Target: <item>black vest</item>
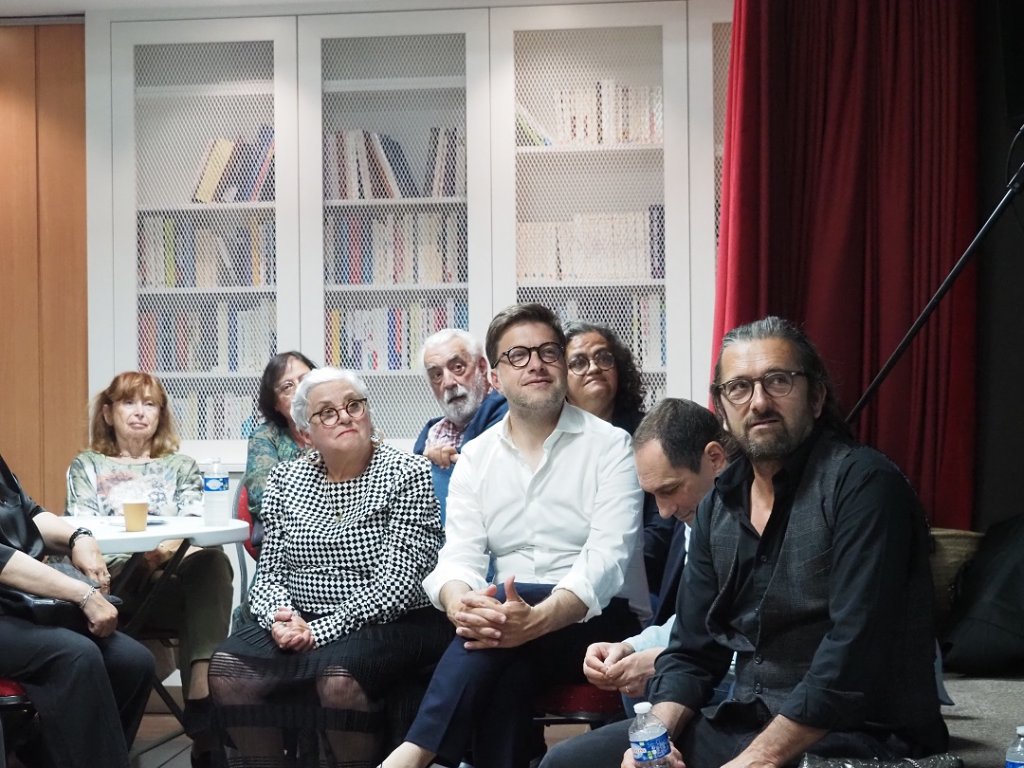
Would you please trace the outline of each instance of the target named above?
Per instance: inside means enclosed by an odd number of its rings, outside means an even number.
[[[825,432],[817,436],[795,493],[779,558],[758,606],[759,626],[757,638],[736,637],[726,622],[730,614],[726,587],[734,576],[739,533],[736,518],[725,509],[720,493],[713,496],[710,529],[711,552],[720,590],[707,616],[708,629],[718,642],[737,651],[734,699],[742,702],[760,698],[774,716],[807,672],[820,643],[830,629],[829,602],[833,533],[836,517],[833,502],[837,480],[844,461],[855,451],[878,453]],[[902,593],[904,622],[892,628],[888,659],[871,661],[886,665],[884,691],[849,691],[851,709],[866,713],[864,723],[836,723],[842,729],[875,726],[901,734],[916,744],[943,746],[945,729],[940,716],[933,671],[934,645],[931,600],[932,591],[928,557],[927,528],[918,506],[905,510],[914,517],[914,534],[905,583],[891,586]]]

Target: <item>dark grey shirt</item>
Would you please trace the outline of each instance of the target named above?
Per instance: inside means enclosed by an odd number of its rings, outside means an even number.
[[[796,491],[824,468],[808,462],[821,441],[834,443],[836,436],[816,430],[774,476],[775,503],[762,536],[750,524],[749,496],[754,470],[744,457],[729,465],[697,512],[677,612],[677,621],[667,651],[658,658],[649,696],[653,702],[675,701],[697,710],[704,705],[737,652],[738,684],[746,683],[741,699],[763,698],[759,680],[772,664],[789,663],[802,673],[793,676],[794,684],[763,699],[772,714],[780,714],[806,725],[828,729],[900,728],[884,710],[894,665],[904,665],[904,645],[897,652],[895,636],[908,628],[907,609],[926,613],[922,625],[930,625],[930,601],[913,604],[927,580],[927,533],[916,497],[902,474],[879,452],[853,443],[835,467],[835,481],[830,498],[828,544],[820,551],[806,553],[820,575],[815,591],[828,593],[823,614],[808,606],[799,584],[780,588],[778,581],[784,578],[780,558],[786,541],[809,534],[791,519]],[[780,599],[794,621],[820,622],[825,628],[811,643],[812,653],[790,651],[788,663],[772,646],[772,632],[793,632],[783,626],[788,612],[777,613]],[[712,509],[717,503],[737,532],[733,563],[725,562],[720,538],[711,543]],[[933,712],[910,713],[915,722],[928,722],[923,731],[906,734],[912,741],[941,743],[943,732],[936,699]],[[776,610],[771,627],[764,622],[761,611],[769,596]],[[915,649],[912,660],[916,672],[931,664]],[[923,636],[911,644],[916,649],[930,649],[931,636]],[[772,659],[760,657],[766,647],[776,651]],[[794,551],[794,540],[785,551]]]

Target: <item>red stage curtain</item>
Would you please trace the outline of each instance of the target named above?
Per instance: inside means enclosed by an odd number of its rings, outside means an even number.
[[[852,407],[975,233],[974,15],[971,0],[736,0],[729,76],[715,322],[715,350],[728,328],[774,313],[803,325],[824,355],[839,386],[841,402]],[[935,526],[969,528],[972,519],[975,392],[975,269],[968,268],[855,425],[859,438],[889,454],[911,478]]]

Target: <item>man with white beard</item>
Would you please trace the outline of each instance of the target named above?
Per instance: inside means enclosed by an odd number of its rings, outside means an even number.
[[[489,382],[489,367],[481,343],[463,329],[447,328],[435,333],[424,342],[422,358],[427,380],[445,416],[428,421],[416,441],[413,451],[430,459],[435,493],[440,503],[442,522],[445,518],[449,478],[462,446],[502,418],[507,411],[506,399],[500,392],[491,389]]]

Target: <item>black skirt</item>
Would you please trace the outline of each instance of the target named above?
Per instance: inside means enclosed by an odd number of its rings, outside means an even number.
[[[269,632],[254,622],[241,625],[217,648],[209,667],[217,724],[224,729],[241,726],[369,732],[382,734],[388,744],[399,743],[410,725],[435,664],[455,634],[444,613],[430,606],[413,610],[394,622],[364,627],[325,646],[304,652],[283,651],[276,646]],[[357,681],[372,704],[369,711],[346,709],[324,709],[317,698],[316,679],[344,673]],[[248,700],[227,702],[217,691],[251,691]]]

